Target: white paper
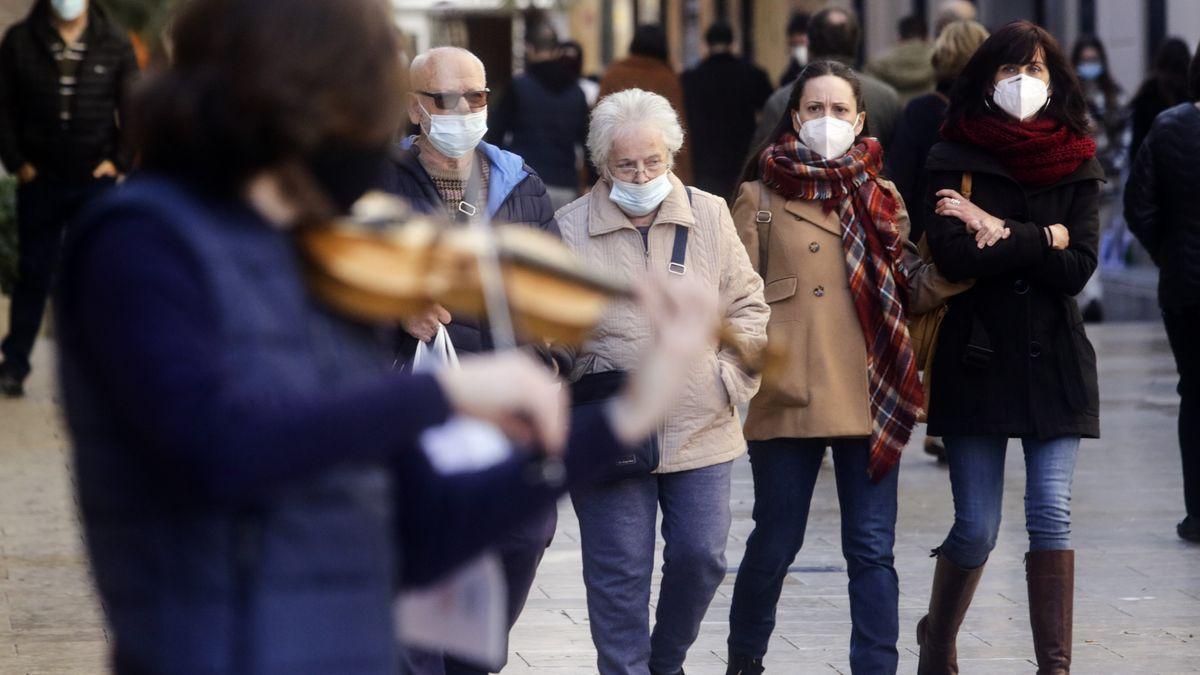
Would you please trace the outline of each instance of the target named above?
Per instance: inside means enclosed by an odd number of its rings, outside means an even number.
[[[488,553],[460,568],[447,578],[430,587],[405,591],[398,596],[394,604],[394,616],[397,638],[401,644],[423,650],[447,654],[487,668],[494,673],[504,665],[507,655],[507,628],[506,584],[498,555]]]

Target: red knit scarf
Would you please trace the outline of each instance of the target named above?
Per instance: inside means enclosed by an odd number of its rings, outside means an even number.
[[[823,202],[827,211],[837,211],[843,228],[843,240],[849,284],[867,347],[870,409],[873,421],[868,472],[877,483],[896,465],[925,402],[906,322],[907,276],[902,263],[903,244],[897,222],[899,204],[893,195],[879,186],[876,180],[882,164],[882,150],[876,139],[866,138],[840,158],[824,159],[801,144],[795,135],[789,133],[764,151],[759,159],[763,183],[786,198]]]
[[[1075,171],[1085,161],[1095,155],[1096,145],[1092,138],[1076,135],[1061,123],[1048,117],[1041,117],[1025,122],[989,115],[963,118],[953,127],[948,121],[940,130],[944,138],[980,147],[997,158],[1013,178],[1023,185],[1037,187],[1053,184]]]

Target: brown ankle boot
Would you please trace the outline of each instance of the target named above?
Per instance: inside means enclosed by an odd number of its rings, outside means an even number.
[[[973,569],[960,568],[938,553],[928,613],[917,625],[917,639],[920,649],[918,675],[952,675],[958,673],[956,642],[957,633],[982,575],[983,565]]]
[[[1031,624],[1039,675],[1065,675],[1069,673],[1072,653],[1074,554],[1072,550],[1030,551],[1026,557],[1026,570]]]

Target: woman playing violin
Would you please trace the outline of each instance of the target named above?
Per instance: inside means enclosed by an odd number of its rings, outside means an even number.
[[[649,355],[656,362],[611,407],[568,424],[565,396],[536,363],[512,353],[463,360],[461,371],[419,376],[385,373],[387,345],[376,329],[340,318],[317,304],[305,286],[293,231],[345,211],[372,183],[403,108],[399,44],[386,5],[378,0],[194,0],[173,22],[174,64],[143,87],[135,121],[145,169],[89,213],[71,235],[60,293],[61,370],[89,553],[112,632],[115,672],[313,672],[396,673],[398,660],[389,605],[398,584],[432,581],[484,547],[523,517],[551,503],[566,487],[530,475],[526,454],[486,471],[454,478],[438,477],[415,448],[418,434],[457,413],[491,421],[548,454],[565,454],[569,482],[586,477],[591,466],[652,431],[691,357],[701,354],[716,317],[705,295],[684,286],[645,294],[661,331]]]

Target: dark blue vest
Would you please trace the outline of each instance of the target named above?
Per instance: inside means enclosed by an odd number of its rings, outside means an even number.
[[[161,452],[140,444],[135,431],[120,425],[112,407],[68,340],[62,347],[62,374],[68,420],[75,445],[80,504],[98,588],[114,633],[118,672],[205,673],[373,673],[392,675],[398,670],[390,607],[396,580],[392,476],[379,466],[344,466],[237,504],[217,503],[192,489],[179,467],[166,466]],[[245,208],[213,205],[164,179],[136,178],[89,213],[74,239],[125,217],[153,215],[192,256],[204,274],[201,282],[218,318],[223,366],[232,376],[228,386],[293,392],[316,391],[349,378],[379,372],[380,362],[369,332],[329,317],[311,303],[302,282],[300,264],[288,233],[270,229]]]

